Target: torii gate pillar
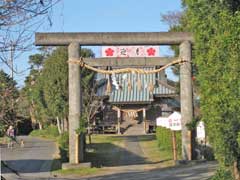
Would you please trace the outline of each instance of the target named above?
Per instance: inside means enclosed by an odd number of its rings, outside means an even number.
[[[191,64],[191,44],[189,41],[185,41],[180,44],[180,57],[181,59],[188,61],[183,63],[180,67],[180,98],[181,106],[182,126],[182,159],[185,160],[192,160],[192,157],[191,136],[186,126],[186,124],[192,121],[193,117],[193,104],[192,100],[193,98],[192,85],[192,81],[191,77],[192,73]]]
[[[82,161],[83,161],[83,151],[81,151],[81,147],[79,148],[79,137],[76,133],[76,129],[80,128],[79,127],[81,114],[81,95],[82,97],[81,90],[81,81],[80,66],[76,64],[72,64],[70,63],[68,64],[69,70],[69,80],[68,78],[69,84],[69,163],[72,164],[76,164]],[[79,59],[79,53],[80,47],[79,43],[70,43],[68,47],[68,53],[69,59]]]

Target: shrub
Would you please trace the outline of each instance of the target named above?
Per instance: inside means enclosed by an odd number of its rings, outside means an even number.
[[[216,172],[214,176],[211,178],[209,179],[212,180],[233,180],[233,178],[230,170],[228,170],[225,168],[219,168]]]
[[[6,129],[5,125],[1,122],[0,123],[0,137],[3,137],[5,134],[5,129]]]
[[[163,127],[157,127],[156,132],[156,136],[160,150],[172,151],[172,134],[171,130]],[[176,134],[177,147],[178,157],[181,157],[181,131],[177,131]]]
[[[55,138],[59,136],[58,128],[56,126],[50,125],[52,126],[48,126],[46,129],[46,133]]]
[[[39,130],[33,130],[30,134],[31,136],[40,137],[52,139],[56,139],[59,135],[57,127],[52,125],[53,126],[49,126],[45,129]]]
[[[64,133],[60,135],[58,139],[58,143],[60,151],[61,159],[62,162],[68,162],[69,156],[69,134],[68,132],[64,132]]]

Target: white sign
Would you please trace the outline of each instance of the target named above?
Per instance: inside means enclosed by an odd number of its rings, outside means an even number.
[[[197,126],[197,139],[202,140],[206,139],[205,138],[205,126],[203,121],[200,121]]]
[[[177,131],[182,130],[181,118],[181,114],[177,112],[173,112],[169,117],[160,117],[156,119],[157,126],[160,126],[171,129],[173,131]]]
[[[175,112],[168,117],[169,123],[169,128],[174,131],[177,131],[182,129],[181,118],[181,114],[177,112]]]
[[[159,46],[103,46],[102,49],[102,57],[159,57]]]

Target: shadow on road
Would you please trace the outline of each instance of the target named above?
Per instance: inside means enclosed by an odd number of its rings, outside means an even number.
[[[136,171],[121,173],[116,173],[109,175],[99,176],[91,178],[86,178],[89,180],[116,180],[123,179],[140,180],[144,180],[148,179],[153,180],[200,180],[206,180],[213,175],[216,169],[217,165],[215,162],[207,162],[209,163],[204,163],[196,165],[190,167],[190,166],[183,167],[165,168],[150,170]]]
[[[45,167],[44,164],[49,164],[53,161],[49,160],[46,160],[32,159],[26,159],[22,160],[10,160],[4,161],[4,162],[8,167],[3,167],[2,166],[1,173],[3,174],[8,173],[12,173],[12,172],[11,168],[16,171],[16,172],[20,174],[25,173],[32,173],[47,172],[49,171],[49,167]]]
[[[92,163],[94,167],[98,167],[107,166],[107,167],[112,166],[134,165],[139,164],[143,164],[148,163],[144,158],[138,155],[128,151],[125,149],[110,143],[92,143],[92,144],[87,147],[94,150],[92,151],[94,152],[87,152],[86,157],[87,157],[87,161],[92,162]],[[100,150],[99,147],[101,147],[101,149],[105,149],[106,150],[104,153],[104,150]]]

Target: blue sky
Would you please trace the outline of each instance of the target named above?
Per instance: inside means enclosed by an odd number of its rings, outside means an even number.
[[[109,0],[62,0],[57,6],[53,8],[52,19],[53,25],[50,27],[48,26],[44,26],[38,31],[43,32],[154,32],[167,31],[169,27],[161,21],[161,14],[165,14],[169,11],[181,11],[181,0],[123,0],[119,1]],[[18,59],[15,64],[18,68],[18,70],[24,70],[30,66],[27,64],[28,56],[35,52],[33,51],[27,53]],[[28,72],[20,76],[14,76],[20,86],[23,86],[23,82]],[[162,56],[169,55],[170,51],[166,48],[163,48],[160,52]],[[93,49],[97,56],[99,55],[99,50],[96,48]],[[3,68],[7,71],[6,67],[0,67]]]

